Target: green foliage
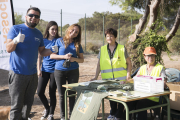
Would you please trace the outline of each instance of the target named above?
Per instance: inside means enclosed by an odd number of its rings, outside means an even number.
[[[169,45],[170,50],[174,53],[180,53],[180,28],[179,28],[176,33],[176,34],[171,40],[168,45]]]
[[[132,13],[128,12],[130,11],[123,13],[117,13],[113,14],[113,13],[106,11],[108,12],[101,12],[103,13],[95,12],[93,13],[93,17],[86,18],[86,29],[89,31],[103,31],[103,15],[105,19],[104,22],[105,26],[105,30],[106,29],[111,27],[115,29],[118,29],[118,22],[119,18],[121,23],[123,20],[123,23],[122,24],[120,23],[122,25],[127,24],[130,26],[131,19],[138,22],[140,20],[138,19],[142,17],[143,16],[135,11]],[[79,19],[78,25],[79,24],[80,24],[82,28],[83,31],[84,29],[85,22],[84,18],[83,18]]]
[[[110,0],[109,3],[111,3],[113,5],[117,5],[121,8],[123,9],[121,10],[127,11],[128,10],[143,9],[144,5],[145,4],[147,0]]]
[[[39,23],[36,27],[37,29],[41,31],[42,34],[44,34],[46,29],[46,27],[48,23],[48,21],[44,21],[43,19],[40,19]]]
[[[161,0],[161,2],[158,10],[159,11],[157,12],[161,14],[158,14],[158,18],[163,20],[165,26],[170,29],[173,26],[174,22],[177,12],[178,9],[180,5],[180,0]],[[147,0],[110,0],[109,3],[113,5],[117,5],[121,8],[126,12],[131,12],[133,14],[134,11],[138,11],[139,13],[139,11],[143,12],[145,9]]]
[[[22,18],[22,14],[14,13],[15,21],[15,25],[24,23],[24,20]]]
[[[64,31],[65,32],[70,25],[68,24],[67,24],[62,27],[62,31]]]
[[[98,54],[101,46],[97,44],[91,42],[87,42],[86,45],[86,53],[89,53]],[[83,43],[82,47],[84,51],[85,49],[85,45]]]
[[[145,7],[147,0],[109,0],[109,3],[113,5],[117,5],[125,11],[130,10],[141,10],[145,9]],[[180,1],[178,0],[161,0],[161,5],[160,3],[161,10],[164,10],[168,12],[172,10],[171,9],[175,8],[177,9],[180,3]]]
[[[136,51],[135,55],[133,57],[137,58],[132,60],[137,60],[135,61],[139,63],[137,64],[136,62],[136,64],[141,66],[142,65],[146,63],[146,62],[143,55],[144,50],[146,47],[150,47],[150,46],[155,48],[157,53],[156,60],[157,63],[163,64],[163,61],[162,56],[161,56],[163,51],[168,53],[168,56],[170,52],[167,46],[166,38],[165,35],[161,34],[158,34],[158,31],[161,30],[165,30],[166,28],[163,24],[162,22],[158,21],[157,21],[153,24],[157,24],[156,29],[152,30],[151,30],[143,35],[134,42],[133,45],[136,49],[135,51]],[[140,66],[135,67],[137,68]]]

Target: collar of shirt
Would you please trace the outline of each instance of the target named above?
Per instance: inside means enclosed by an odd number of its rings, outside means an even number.
[[[108,43],[107,48],[109,55],[110,59],[112,59],[116,50],[118,43],[116,42],[115,41],[116,45],[114,49],[112,54],[109,48],[109,44]]]

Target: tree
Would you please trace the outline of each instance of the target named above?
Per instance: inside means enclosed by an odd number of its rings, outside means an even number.
[[[15,21],[15,25],[24,23],[24,20],[22,18],[22,14],[14,13]]]
[[[118,19],[120,19],[123,24],[124,25],[129,24],[132,18],[133,20],[133,22],[138,22],[138,19],[143,15],[135,11],[131,11],[134,13],[132,14],[131,15],[129,11],[126,11],[126,12],[119,14],[121,13],[116,13],[114,14],[108,11],[106,12],[101,12],[103,13],[95,12],[94,12],[92,17],[86,18],[86,27],[88,31],[95,31],[93,30],[99,31],[103,31],[103,15],[105,19],[105,29],[111,27],[115,29],[118,29]],[[82,28],[83,31],[84,29],[84,18],[83,18],[79,19],[78,25],[79,24],[80,24]]]
[[[66,31],[67,29],[67,28],[71,25],[67,24],[62,27],[62,31]]]
[[[46,29],[46,27],[48,23],[48,21],[44,21],[43,19],[40,19],[39,23],[37,24],[36,28],[41,31],[42,34],[44,34]]]
[[[139,51],[139,48],[143,49],[149,45],[150,45],[156,48],[158,52],[166,51],[169,52],[168,48],[167,50],[167,45],[164,44],[164,42],[168,43],[167,42],[173,38],[171,37],[175,36],[175,32],[176,33],[180,23],[180,1],[178,0],[125,0],[110,0],[111,5],[119,5],[122,9],[126,11],[129,10],[136,10],[136,9],[140,10],[144,10],[144,12],[143,17],[139,19],[139,23],[136,26],[134,33],[129,38],[129,42],[130,50],[139,52],[135,53],[132,57],[134,62],[133,66],[142,64],[140,58],[141,60],[142,51],[144,50]],[[160,33],[164,33],[165,32],[159,32],[161,30],[161,31],[167,28],[161,24],[163,23],[161,22],[156,22],[157,20],[158,19],[166,21],[167,17],[174,18],[175,16],[175,20],[174,24],[170,25],[171,29],[168,34],[164,35],[158,35],[158,32]],[[157,62],[162,62],[162,60],[161,56],[158,56]],[[161,47],[156,47],[159,46],[160,40],[163,44],[164,45]],[[173,12],[178,9],[177,15],[173,14],[172,10]],[[147,21],[149,21],[148,22],[145,28],[144,27]],[[158,26],[158,29],[155,29],[156,26]],[[135,59],[139,59],[139,61],[134,60]],[[147,42],[151,41],[151,43]],[[136,66],[136,68],[138,67],[140,66]],[[141,44],[145,43],[144,44],[144,45]],[[132,44],[135,43],[137,44]]]

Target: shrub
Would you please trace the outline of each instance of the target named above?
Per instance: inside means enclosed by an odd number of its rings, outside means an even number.
[[[167,29],[166,28],[163,24],[162,22],[158,21],[157,20],[154,24],[154,25],[156,24],[157,25],[155,29],[153,30],[150,29],[150,31],[141,36],[133,43],[132,42],[131,54],[132,52],[131,57],[133,65],[133,71],[141,66],[147,62],[145,60],[143,54],[145,48],[150,46],[155,48],[157,53],[156,60],[154,60],[158,63],[163,64],[163,61],[162,56],[161,56],[163,51],[168,53],[168,56],[170,52],[167,46],[166,38],[165,35],[161,34],[157,34],[159,30]]]

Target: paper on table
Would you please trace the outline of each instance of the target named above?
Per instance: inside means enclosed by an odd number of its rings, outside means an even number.
[[[90,81],[93,82],[99,83],[108,82],[106,80],[93,80],[95,81]]]
[[[123,92],[115,91],[110,91],[109,90],[108,95],[112,95],[113,96],[118,97],[123,95]]]
[[[79,85],[86,86],[90,85],[88,84],[92,82],[91,81],[87,81],[89,82],[83,82],[79,83]]]

